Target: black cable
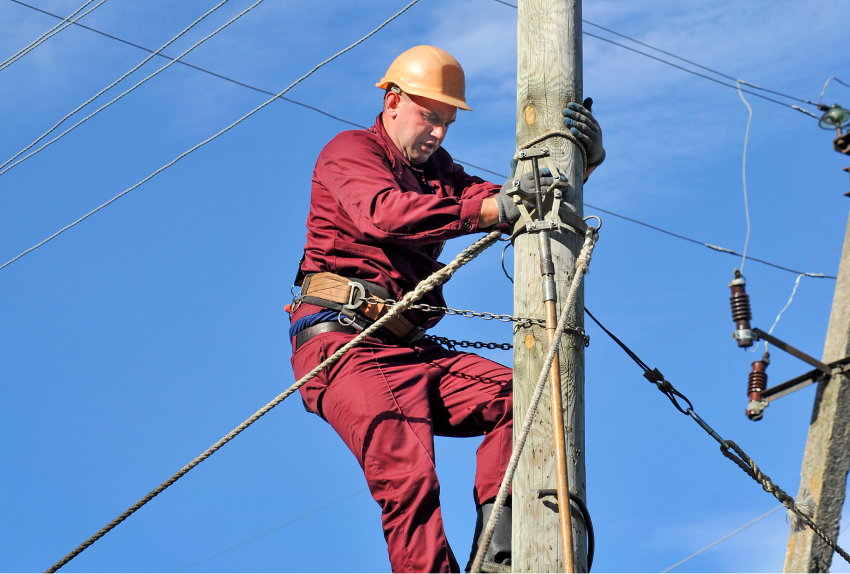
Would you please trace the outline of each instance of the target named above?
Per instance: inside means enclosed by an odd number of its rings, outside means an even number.
[[[741,257],[741,254],[726,248],[717,246],[675,233],[639,220],[618,214],[605,209],[584,203],[584,205],[591,208],[616,217],[636,223],[643,226],[677,238],[706,247],[715,251]],[[821,274],[814,274],[796,270],[753,257],[748,255],[746,259],[751,260],[782,270],[815,278],[822,278],[837,279],[836,276]]]
[[[656,57],[641,51],[597,35],[582,30],[582,34],[604,41],[647,57],[681,70],[733,89],[739,90],[738,85],[731,85]],[[583,19],[583,22],[601,29],[672,57],[737,82],[738,79],[660,49]],[[805,110],[751,91],[743,89],[741,91],[795,110],[816,118],[816,116]],[[760,90],[782,96],[803,103],[811,103],[810,101],[802,99],[741,81],[747,85]],[[494,0],[498,3],[515,8],[519,7],[502,0]]]

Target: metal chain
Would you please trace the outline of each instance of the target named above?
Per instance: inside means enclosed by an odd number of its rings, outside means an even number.
[[[470,318],[481,318],[485,320],[498,320],[502,322],[515,322],[517,328],[529,328],[533,326],[546,327],[545,320],[539,319],[486,312],[476,312],[472,310],[467,310],[424,304],[410,305],[409,309],[416,309],[426,312],[439,313]],[[500,344],[463,341],[459,342],[441,337],[434,337],[465,348],[470,347],[477,349],[483,348],[508,350],[514,347],[507,343]],[[381,303],[391,308],[397,301],[390,299],[381,299],[375,296],[360,297],[358,302],[365,302],[373,305]],[[564,331],[582,339],[585,347],[589,347],[590,338],[582,329],[568,325]],[[454,350],[453,346],[448,348]]]
[[[448,349],[453,351],[457,349],[457,347],[463,348],[484,349],[492,349],[511,350],[514,346],[509,343],[496,343],[492,342],[486,343],[482,342],[458,341],[434,335],[426,335],[422,338],[438,344]]]
[[[467,310],[423,304],[410,305],[409,309],[415,309],[430,313],[443,313],[447,315],[453,315],[471,318],[477,317],[486,320],[491,320],[495,319],[504,322],[516,322],[525,325],[530,325],[545,326],[545,320],[532,318],[514,316],[507,314],[499,314],[487,312],[476,312],[472,310]],[[390,307],[397,303],[391,299],[381,299],[375,296],[361,297],[359,301],[371,304],[378,304],[382,303]]]

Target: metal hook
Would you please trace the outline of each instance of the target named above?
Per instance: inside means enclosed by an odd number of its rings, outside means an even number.
[[[597,220],[599,224],[596,228],[593,228],[595,233],[598,233],[601,228],[602,224],[601,218],[599,216],[593,215],[589,215],[591,216],[584,217],[582,220],[586,222],[587,220],[592,218]]]

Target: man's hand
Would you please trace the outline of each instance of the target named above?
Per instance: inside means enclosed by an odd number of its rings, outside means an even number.
[[[512,197],[507,193],[517,191],[519,196],[525,199],[529,199],[534,197],[535,191],[533,174],[528,172],[518,179],[508,179],[497,196],[494,197],[498,208],[498,223],[512,223],[518,220],[520,216],[520,212]],[[553,184],[554,181],[548,168],[544,168],[540,170],[540,183],[541,191],[544,191]],[[526,200],[525,204],[528,210],[533,209],[533,204]]]
[[[574,102],[570,103],[562,111],[564,117],[563,122],[584,147],[587,158],[586,175],[604,161],[606,155],[602,143],[602,133],[599,124],[591,114],[590,109],[593,103],[591,98],[585,98],[583,105]]]

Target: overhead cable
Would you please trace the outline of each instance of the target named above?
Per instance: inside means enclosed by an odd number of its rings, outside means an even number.
[[[583,34],[609,43],[652,59],[678,69],[736,90],[736,85],[729,84],[649,54],[606,38],[582,30]],[[641,42],[583,19],[582,22],[586,23],[675,58],[734,81],[738,80],[733,77],[716,71],[704,66]],[[766,100],[795,110],[815,118],[820,119],[817,115],[796,105],[792,105],[748,90],[743,91],[747,93]],[[813,103],[806,100],[786,95],[780,92],[763,88],[750,82],[740,81],[753,88],[805,103]],[[500,0],[493,0],[498,3],[515,8],[519,6]]]
[[[311,510],[274,527],[236,543],[224,549],[190,564],[174,572],[179,573],[184,572],[201,564],[238,548],[265,536],[302,520],[319,512],[344,501],[356,495],[367,491],[369,487],[363,487]],[[476,439],[480,439],[480,437],[470,437],[440,451],[435,454],[435,459]]]
[[[143,79],[73,125],[35,150],[11,163],[11,159],[4,163],[0,171],[1,175],[43,150],[69,133],[102,111],[118,101],[172,65],[181,58],[226,28],[259,5],[265,0],[257,0],[255,3],[233,17],[218,28],[191,46],[176,58]],[[27,148],[34,145],[59,125],[57,124]],[[229,0],[222,0],[219,5],[213,8],[210,13],[218,8]],[[192,24],[190,28],[208,15],[206,14]],[[14,157],[18,157],[27,150],[22,150]]]
[[[145,58],[139,63],[128,71],[67,114],[48,130],[31,143],[2,164],[0,164],[0,170],[1,170],[34,146],[57,128],[68,119],[110,89],[134,72],[140,68],[163,50],[182,36],[211,14],[230,0],[222,0],[222,1],[193,22],[155,51],[150,51],[150,55]],[[128,93],[155,74],[153,74],[108,104],[109,105],[127,93]],[[5,173],[4,169],[0,174]],[[157,73],[166,68],[162,68]],[[97,110],[93,115],[101,110]]]
[[[82,6],[60,23],[41,35],[41,36],[9,58],[0,63],[0,71],[6,68],[43,43],[66,28],[73,23],[90,13],[103,4],[107,0],[101,0],[93,7],[71,20],[69,20],[75,16],[82,10],[95,0],[87,0]]]
[[[717,540],[695,553],[660,572],[662,574],[666,574],[679,566],[696,557],[720,543],[735,535],[784,507],[780,504],[764,514],[742,526]]]
[[[584,202],[585,206],[640,225],[689,242],[706,247],[715,251],[728,254],[739,257],[743,256],[742,254],[729,249],[704,242],[676,233],[667,230],[645,222],[610,211]],[[761,259],[750,256],[746,256],[748,260],[755,261],[782,270],[797,274],[802,274],[808,277],[818,278],[837,279],[836,276],[819,273],[810,273],[796,270],[789,268]]]
[[[177,63],[240,86],[269,95],[275,95],[275,92],[260,88],[187,62],[181,59]],[[319,108],[287,97],[280,97],[280,99],[314,111],[332,119],[363,129],[368,129],[368,126],[337,116]],[[78,26],[103,36],[150,53],[155,51],[148,48],[108,33],[79,23],[74,23]],[[18,0],[9,0],[15,3],[58,19],[64,19],[60,16]],[[507,176],[484,167],[476,165],[466,161],[454,158],[458,162],[491,174],[506,178]],[[175,59],[161,52],[155,55],[168,59]]]
[[[70,224],[64,227],[37,244],[0,266],[1,270],[22,257],[40,247],[64,232],[85,220],[92,215],[143,184],[196,150],[224,134],[271,103],[290,90],[319,69],[355,47],[369,38],[420,1],[412,0],[411,2],[368,34],[315,66],[288,86],[284,90],[249,112],[228,126],[184,152],[137,183],[123,191],[114,197]]]

